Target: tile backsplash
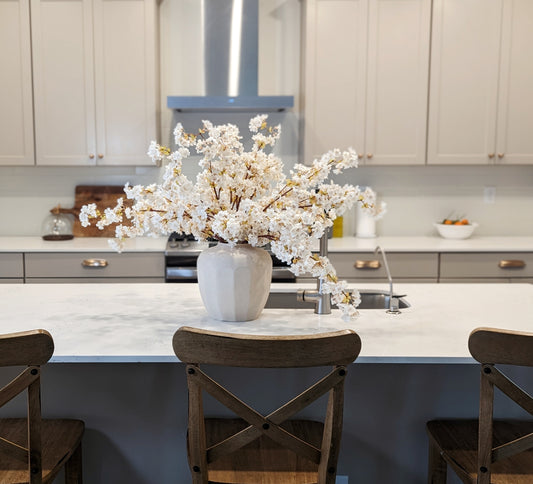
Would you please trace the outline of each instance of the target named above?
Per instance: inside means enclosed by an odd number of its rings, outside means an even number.
[[[434,235],[433,223],[453,213],[465,216],[479,223],[476,235],[533,235],[533,166],[488,166],[370,167],[364,166],[347,172],[338,182],[372,186],[379,198],[387,203],[387,213],[377,224],[377,235]],[[3,218],[0,228],[0,236],[41,236],[41,226],[50,209],[59,203],[65,207],[73,207],[75,186],[81,184],[147,184],[159,180],[160,169],[156,167],[130,168],[118,167],[75,168],[71,167],[0,167],[0,202]],[[344,235],[354,235],[354,212],[345,215]],[[486,203],[483,190],[487,187],[495,187],[494,203]],[[196,165],[192,164],[187,175],[191,178],[195,176]]]

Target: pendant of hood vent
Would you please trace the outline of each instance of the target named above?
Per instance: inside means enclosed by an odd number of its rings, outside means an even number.
[[[203,53],[205,96],[167,96],[167,107],[181,111],[218,111],[222,110],[243,111],[281,111],[294,106],[294,96],[258,96],[258,0],[203,0]]]

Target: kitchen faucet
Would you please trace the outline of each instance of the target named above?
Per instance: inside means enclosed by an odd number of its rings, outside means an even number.
[[[382,256],[389,284],[389,307],[386,313],[394,314],[398,314],[402,311],[399,310],[399,301],[397,297],[393,297],[393,284],[391,274],[389,268],[385,251],[380,246],[376,246],[374,253],[376,256],[380,251]]]
[[[324,280],[318,276],[317,281],[317,290],[298,290],[297,296],[297,300],[301,302],[314,302],[315,306],[314,312],[317,314],[331,314],[331,297],[329,293],[323,293],[323,289],[322,287]],[[320,240],[319,255],[323,257],[328,257],[328,231],[326,230]]]

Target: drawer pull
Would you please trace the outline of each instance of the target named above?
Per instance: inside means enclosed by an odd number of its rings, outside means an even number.
[[[368,270],[376,270],[380,268],[381,264],[379,260],[356,260],[354,264],[355,269]]]
[[[503,269],[510,268],[522,268],[526,266],[526,265],[525,261],[521,260],[500,260],[498,266]]]
[[[105,268],[108,264],[107,260],[103,259],[86,259],[82,261],[82,265],[83,267],[94,268]]]

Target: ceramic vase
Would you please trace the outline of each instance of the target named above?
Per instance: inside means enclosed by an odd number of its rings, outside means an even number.
[[[357,211],[356,230],[356,237],[361,238],[372,238],[376,237],[376,222],[375,218],[358,207]]]
[[[268,252],[262,248],[254,247],[247,244],[238,244],[233,247],[224,243],[220,243],[215,246],[201,252],[197,261],[198,283],[203,303],[210,317],[224,321],[250,321],[258,318],[266,303],[269,294],[272,276],[272,260]]]

